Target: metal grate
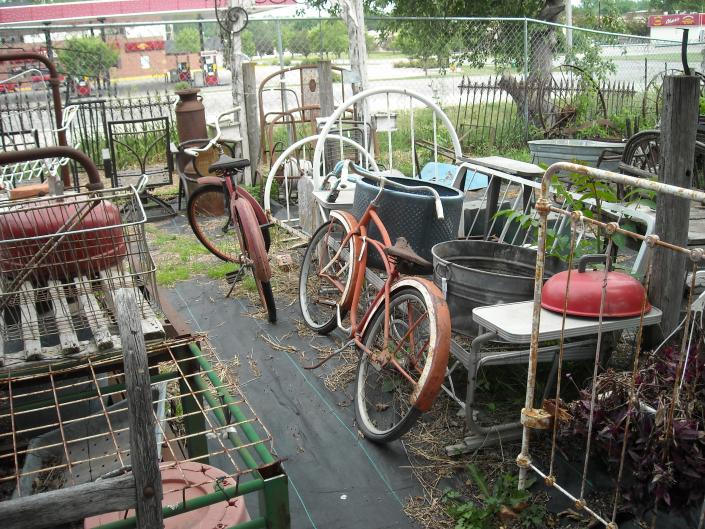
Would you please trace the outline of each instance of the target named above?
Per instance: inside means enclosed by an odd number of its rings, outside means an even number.
[[[0,424],[7,424],[0,435],[0,500],[9,496],[22,497],[117,475],[130,470],[130,452],[122,359],[112,357],[38,375],[29,375],[0,379]],[[162,343],[148,348],[152,368],[153,409],[161,458],[160,469],[175,468],[183,474],[189,467],[187,463],[196,461],[215,465],[237,484],[245,475],[257,479],[257,470],[277,462],[271,453],[271,436],[254,413],[237,386],[226,377],[220,377],[209,361],[215,358],[207,342],[203,353],[190,338]],[[212,490],[217,491],[217,481],[226,487],[228,483],[203,473],[203,483],[190,482],[187,488],[210,484]],[[180,484],[178,492],[189,498],[189,492]],[[176,491],[165,483],[164,495]],[[194,370],[195,363],[202,371]]]

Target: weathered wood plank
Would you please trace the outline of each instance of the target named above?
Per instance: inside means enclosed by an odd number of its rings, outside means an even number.
[[[112,269],[102,270],[100,274],[102,279],[103,292],[105,293],[105,301],[115,314],[115,306],[113,298],[113,294],[117,288],[129,288],[133,293],[138,301],[141,314],[141,320],[142,332],[146,339],[160,338],[165,336],[165,331],[159,319],[148,302],[137,287],[134,287],[126,281],[124,276],[117,268],[110,268]]]
[[[24,346],[25,360],[42,359],[42,353],[38,320],[38,317],[35,304],[35,293],[31,282],[25,280],[20,287],[20,308],[22,324],[21,329]]]
[[[130,446],[130,457],[135,481],[137,525],[138,529],[159,529],[163,528],[162,515],[162,485],[158,462],[152,398],[149,375],[149,366],[145,342],[141,330],[141,321],[138,308],[138,301],[131,289],[120,289],[114,293],[117,320],[123,347],[125,386],[127,391]]]
[[[697,76],[666,76],[663,83],[664,107],[661,124],[661,144],[659,164],[659,182],[687,188],[691,188],[698,114],[699,82]],[[652,304],[663,311],[663,316],[659,330],[666,336],[675,329],[681,319],[680,312],[685,285],[686,267],[686,255],[662,249],[657,249],[654,254],[652,278],[649,291],[649,298]],[[655,232],[662,240],[681,246],[688,245],[690,200],[659,194],[656,200],[657,206],[656,211]],[[659,336],[652,336],[651,342],[655,343],[659,341]]]
[[[75,284],[81,309],[88,322],[99,350],[105,350],[113,347],[112,337],[108,327],[109,323],[91,289],[90,284],[87,278],[84,275],[81,279],[76,281]]]
[[[135,481],[132,473],[127,475],[106,479],[62,489],[0,502],[0,517],[3,529],[24,529],[30,526],[34,529],[41,529],[53,527],[72,522],[79,522],[88,517],[115,511],[124,511],[135,507]]]
[[[51,299],[61,347],[62,354],[66,355],[70,355],[78,353],[80,349],[79,342],[73,326],[72,316],[69,308],[63,283],[55,280],[48,280],[48,291]]]

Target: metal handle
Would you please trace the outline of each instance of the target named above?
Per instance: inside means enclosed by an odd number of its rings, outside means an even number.
[[[220,122],[222,118],[228,115],[233,114],[240,111],[242,107],[235,107],[218,115],[215,121],[216,134],[204,147],[200,148],[190,148],[184,149],[184,152],[194,157],[198,157],[199,153],[207,151],[217,144],[221,136]]]
[[[361,168],[354,164],[352,164],[353,169],[364,177],[368,177],[381,183],[380,187],[380,191],[373,201],[376,201],[383,192],[385,185],[389,185],[410,191],[414,191],[421,190],[429,192],[433,196],[435,205],[436,213],[438,219],[444,219],[444,214],[443,207],[440,196],[436,190],[429,186],[409,186],[399,183],[384,176],[378,173],[374,173],[369,171],[360,171]]]
[[[583,274],[586,270],[586,266],[591,263],[606,263],[609,272],[612,270],[612,259],[610,255],[604,254],[588,254],[581,257],[578,262],[578,272]]]

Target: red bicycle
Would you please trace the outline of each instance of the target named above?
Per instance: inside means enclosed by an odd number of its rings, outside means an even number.
[[[347,211],[332,211],[328,222],[319,227],[312,237],[302,261],[299,289],[300,308],[307,325],[321,334],[327,334],[337,327],[343,329],[361,352],[355,396],[355,409],[358,426],[367,439],[376,442],[389,442],[406,433],[422,413],[429,410],[438,395],[446,373],[451,337],[450,314],[442,293],[431,281],[415,276],[401,276],[399,266],[404,264],[431,268],[431,264],[419,256],[400,238],[393,244],[377,212],[377,203],[386,185],[410,189],[406,186],[380,176],[365,172],[365,177],[379,181],[380,193],[369,205],[359,221]],[[372,275],[366,266],[370,250],[376,254],[383,265],[379,272]],[[431,187],[419,186],[413,188],[413,192],[426,191],[435,196],[437,216],[442,219],[442,206],[437,193]],[[371,226],[376,227],[380,235],[377,240],[368,236]],[[347,329],[342,322],[347,314],[350,324]]]
[[[267,253],[270,245],[269,226],[265,213],[257,200],[237,183],[238,177],[250,164],[249,160],[233,158],[224,154],[219,142],[221,134],[220,122],[224,116],[240,112],[238,108],[220,114],[216,121],[216,135],[204,147],[183,149],[188,154],[197,157],[214,149],[219,153],[218,160],[208,166],[208,171],[216,174],[198,177],[199,188],[188,198],[187,217],[194,234],[207,249],[222,260],[240,264],[239,268],[230,279],[236,281],[244,277],[245,270],[251,268],[262,305],[267,310],[269,322],[276,322],[276,307],[270,282],[272,274]]]

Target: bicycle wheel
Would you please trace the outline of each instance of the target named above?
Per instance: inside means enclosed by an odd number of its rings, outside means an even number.
[[[267,310],[269,322],[276,323],[276,307],[270,282],[271,274],[268,257],[262,233],[252,206],[246,199],[238,198],[232,205],[236,218],[236,224],[238,228],[240,241],[243,254],[249,261],[262,305]]]
[[[379,305],[364,333],[363,344],[376,358],[367,353],[362,353],[358,368],[355,402],[355,410],[358,426],[366,438],[374,442],[382,443],[397,439],[411,428],[422,412],[429,410],[441,388],[447,366],[450,343],[450,318],[447,306],[439,290],[430,282],[417,278],[406,278],[395,285],[390,298],[389,311],[389,337],[386,353],[384,349],[385,305]]]
[[[206,185],[197,189],[189,198],[187,209],[187,218],[194,233],[201,243],[212,253],[219,258],[226,261],[237,261],[242,252],[236,235],[233,231],[234,227],[230,216],[229,199],[221,186],[213,185]],[[270,246],[271,240],[268,226],[261,229],[267,253]]]
[[[345,251],[331,264],[349,228],[346,222],[331,214],[331,220],[320,226],[310,240],[301,265],[299,283],[299,300],[301,312],[305,322],[312,329],[321,334],[327,334],[337,327],[337,306],[341,301],[345,292],[350,290],[353,266],[347,257],[354,253],[354,242],[352,238],[348,241]],[[341,309],[341,319],[344,315],[344,303]],[[329,265],[326,270],[322,276],[323,269]]]
[[[221,186],[213,185],[207,185],[199,188],[189,197],[187,208],[187,218],[194,233],[201,243],[212,253],[223,260],[234,262],[238,261],[242,251],[230,213],[229,199]]]

